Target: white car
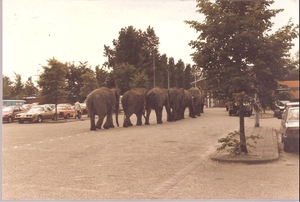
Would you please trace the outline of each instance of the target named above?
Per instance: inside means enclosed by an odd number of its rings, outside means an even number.
[[[290,150],[290,146],[295,146],[299,147],[299,107],[288,107],[284,112],[280,128],[281,140],[283,144],[283,148],[285,152],[291,151]]]

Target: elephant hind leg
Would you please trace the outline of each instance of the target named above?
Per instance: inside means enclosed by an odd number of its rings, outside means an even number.
[[[137,125],[142,125],[142,114],[143,112],[139,113],[136,114],[137,120],[136,126]]]
[[[149,119],[151,112],[151,108],[147,108],[146,119],[145,117],[146,121],[145,119],[145,125],[150,125],[149,120]]]
[[[93,114],[91,114],[89,115],[90,119],[90,130],[92,131],[97,130],[95,123],[95,115]]]
[[[162,109],[155,109],[157,121],[157,124],[162,124],[163,123],[162,118]]]
[[[103,121],[103,119],[106,117],[103,115],[98,115],[98,120],[96,126],[96,128],[101,129],[101,128]]]

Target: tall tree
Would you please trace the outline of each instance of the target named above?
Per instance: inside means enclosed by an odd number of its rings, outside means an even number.
[[[15,80],[12,85],[11,98],[14,99],[23,99],[25,95],[24,92],[24,84],[23,84],[21,75],[14,72],[15,76]]]
[[[43,66],[44,71],[40,76],[38,83],[41,89],[41,91],[40,91],[43,102],[48,103],[54,103],[56,106],[58,102],[58,99],[63,98],[67,98],[68,94],[67,89],[66,91],[67,83],[66,77],[67,71],[67,64],[60,63],[57,59],[53,58],[48,60],[47,59],[48,65],[49,66]]]
[[[159,56],[158,47],[159,43],[159,39],[156,35],[153,28],[149,26],[146,31],[136,30],[133,26],[129,26],[121,29],[118,39],[113,39],[113,49],[109,46],[104,45],[104,56],[108,58],[108,60],[104,65],[108,68],[115,69],[119,65],[123,63],[127,63],[135,67],[139,73],[145,73],[148,77],[151,83],[153,81],[154,73],[153,62],[158,61]]]
[[[34,96],[32,97],[37,97],[38,92],[38,88],[34,86],[33,81],[32,83],[31,79],[30,79],[26,81],[24,87],[24,91],[25,97],[29,97]]]
[[[81,77],[83,81],[83,85],[80,89],[80,94],[79,94],[81,98],[83,98],[82,102],[83,101],[85,100],[88,94],[99,87],[97,80],[94,73],[93,73],[89,71],[87,72],[81,76]]]
[[[188,89],[191,87],[191,82],[193,81],[191,71],[191,65],[189,64],[187,64],[184,71],[184,84],[183,88]]]
[[[269,32],[272,26],[271,18],[276,16],[283,9],[276,9],[272,10],[267,8],[275,1],[261,0],[263,1],[253,1],[217,0],[214,2],[207,0],[197,0],[197,4],[198,12],[205,15],[205,19],[203,23],[195,21],[184,21],[201,34],[196,40],[190,42],[190,44],[195,51],[192,56],[195,63],[203,68],[203,74],[206,79],[207,89],[212,93],[215,98],[221,98],[233,99],[234,95],[238,94],[242,95],[245,93],[249,95],[257,93],[259,98],[266,96],[265,90],[274,91],[277,87],[276,79],[279,79],[286,71],[286,66],[287,62],[286,57],[292,45],[292,39],[298,37],[297,26],[290,22],[285,26],[281,28],[273,34]],[[247,153],[243,111],[240,115],[240,133],[241,151]],[[243,96],[239,96],[239,104],[241,111],[243,108]]]
[[[2,82],[3,86],[2,88],[3,92],[2,90],[3,94],[3,99],[11,99],[12,86],[13,82],[11,81],[9,77],[3,75],[2,78]]]
[[[98,84],[99,87],[108,87],[109,72],[108,71],[105,67],[106,66],[102,66],[101,69],[98,64],[95,69],[96,77]]]

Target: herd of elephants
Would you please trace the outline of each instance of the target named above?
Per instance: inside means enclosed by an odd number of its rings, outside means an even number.
[[[169,89],[162,88],[162,87],[157,86],[147,91],[146,88],[133,88],[125,92],[121,98],[121,102],[124,113],[124,120],[123,127],[133,126],[130,120],[131,114],[136,114],[137,120],[136,125],[142,125],[142,116],[144,116],[146,125],[149,125],[149,118],[152,109],[155,110],[156,116],[156,120],[158,124],[162,124],[162,115],[163,107],[165,107],[167,114],[167,121],[172,122],[184,119],[184,113],[186,108],[189,108],[189,117],[195,118],[203,113],[203,110],[205,98],[204,94],[198,87],[192,87],[188,90],[174,87]],[[88,114],[90,118],[90,130],[96,130],[101,128],[104,119],[107,115],[106,121],[102,128],[108,129],[114,127],[113,120],[113,113],[116,113],[116,123],[119,127],[118,118],[120,95],[119,89],[110,89],[105,87],[101,87],[93,91],[87,96],[86,103]],[[98,120],[95,124],[95,116],[98,115]]]

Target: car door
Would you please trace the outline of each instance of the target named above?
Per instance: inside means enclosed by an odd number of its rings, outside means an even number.
[[[52,111],[51,111],[46,107],[44,107],[44,110],[43,119],[52,119],[53,114]]]
[[[283,116],[281,122],[280,130],[280,134],[284,134],[286,129],[286,124],[288,112],[288,110],[285,110],[283,114]]]

